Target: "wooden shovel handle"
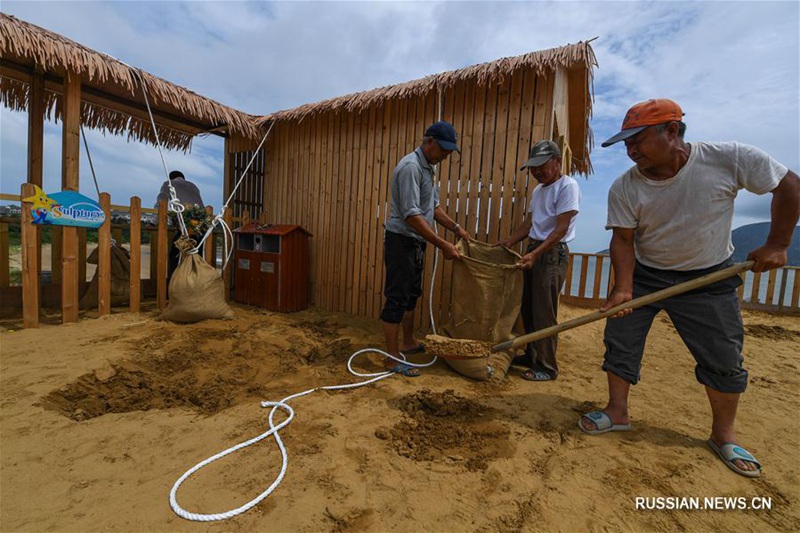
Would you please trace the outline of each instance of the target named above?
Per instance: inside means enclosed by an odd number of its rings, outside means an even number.
[[[731,277],[749,269],[754,265],[754,261],[749,260],[673,286],[620,304],[602,312],[598,311],[537,331],[497,345],[492,348],[492,352],[496,352],[516,348],[520,346],[549,336],[605,318],[612,316],[625,309],[636,309],[679,294]]]

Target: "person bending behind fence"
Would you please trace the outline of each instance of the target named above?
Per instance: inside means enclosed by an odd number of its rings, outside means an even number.
[[[422,144],[401,159],[394,170],[391,186],[391,214],[385,225],[384,244],[385,281],[384,286],[385,303],[380,316],[385,334],[387,353],[402,359],[401,352],[407,355],[424,352],[424,346],[414,337],[414,323],[416,303],[422,292],[422,279],[426,243],[430,242],[442,251],[447,260],[460,258],[454,245],[436,234],[433,228],[434,220],[453,232],[460,239],[469,239],[468,234],[446,214],[439,204],[438,188],[434,183],[434,166],[447,158],[454,151],[458,151],[456,130],[450,123],[441,121],[433,124],[425,131]],[[417,368],[386,358],[383,364],[387,369],[411,377],[420,376]],[[402,345],[397,339],[402,330]]]
[[[620,132],[601,145],[605,147],[624,140],[628,156],[636,164],[616,180],[608,192],[608,229],[613,230],[610,249],[616,284],[601,311],[656,291],[732,265],[731,227],[736,193],[743,188],[757,194],[772,193],[770,232],[764,245],[748,253],[755,273],[782,267],[787,261],[787,251],[800,211],[800,181],[797,175],[756,147],[736,142],[686,142],[682,108],[672,100],[662,99],[637,103],[627,112]],[[629,430],[628,397],[631,385],[639,382],[642,357],[648,331],[657,312],[665,309],[696,362],[695,376],[705,386],[712,413],[711,433],[707,443],[729,468],[746,477],[758,477],[762,465],[739,444],[733,427],[740,396],[746,389],[749,373],[742,367],[743,327],[736,290],[743,282],[736,276],[635,310],[626,309],[607,321],[604,340],[606,347],[603,369],[607,374],[610,400],[604,409],[586,414],[579,421],[580,430],[590,434]]]
[[[521,225],[508,237],[494,244],[510,248],[528,236],[529,244],[520,264],[525,271],[521,313],[526,334],[557,324],[558,300],[565,280],[569,257],[569,249],[567,243],[575,237],[575,218],[579,210],[580,189],[576,180],[562,174],[562,154],[557,144],[547,139],[534,144],[530,151],[529,159],[520,170],[528,169],[532,177],[539,182],[532,194],[529,208]],[[530,381],[547,381],[556,379],[558,374],[557,353],[557,335],[527,344],[524,355],[514,361],[529,367],[521,376]]]
[[[185,206],[190,205],[205,206],[202,199],[199,189],[196,185],[186,179],[183,173],[174,169],[169,174],[169,180],[164,182],[157,197],[155,208],[158,209],[158,204],[162,201],[169,202],[171,198],[169,191],[169,185],[171,184],[175,190],[177,199]],[[168,278],[171,277],[180,260],[180,251],[175,243],[181,235],[179,227],[173,237],[169,255],[169,261]]]

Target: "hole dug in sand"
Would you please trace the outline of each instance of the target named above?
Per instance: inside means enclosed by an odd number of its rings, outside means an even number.
[[[432,392],[426,388],[415,393],[404,396],[396,402],[406,416],[391,429],[380,428],[375,431],[376,437],[390,442],[393,448],[399,455],[418,461],[430,461],[439,463],[462,464],[468,471],[484,471],[490,461],[502,457],[510,457],[513,453],[513,444],[509,438],[511,432],[493,417],[495,410],[478,402],[458,396],[450,389],[440,392]]]

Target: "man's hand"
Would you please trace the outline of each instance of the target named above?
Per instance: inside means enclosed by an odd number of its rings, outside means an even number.
[[[604,312],[616,306],[632,300],[633,298],[632,292],[628,291],[618,291],[614,289],[609,297],[603,305],[599,308],[600,312]],[[611,318],[620,318],[629,314],[634,310],[630,308],[626,308],[612,316]]]
[[[784,266],[787,262],[787,253],[786,248],[778,245],[766,244],[750,252],[747,257],[747,260],[753,260],[756,262],[750,270],[754,272],[763,272]]]
[[[460,225],[455,233],[458,241],[459,240],[465,240],[466,242],[470,242],[470,238],[468,233],[461,227],[460,228]]]
[[[492,246],[496,247],[500,246],[508,248],[510,248],[516,243],[512,242],[511,236],[496,242]]]
[[[522,256],[521,260],[517,262],[517,266],[523,270],[528,270],[532,268],[534,264],[538,259],[540,254],[536,252],[540,249],[537,248],[526,254]]]
[[[445,259],[449,260],[458,259],[462,259],[457,249],[453,244],[443,240],[443,244],[440,248],[442,252]]]

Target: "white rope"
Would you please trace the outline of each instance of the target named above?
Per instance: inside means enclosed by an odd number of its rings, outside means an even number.
[[[233,198],[239,187],[246,176],[251,166],[269,135],[275,123],[272,122],[266,132],[258,146],[254,152],[245,168],[242,172],[236,184],[228,198],[212,221],[211,225],[195,248],[187,253],[198,253],[202,245],[213,232],[218,224],[222,227],[225,243],[224,259],[222,270],[226,268],[233,250],[233,237],[231,229],[224,220],[224,214],[227,209],[230,202]],[[228,248],[228,238],[230,235],[230,248]]]
[[[268,416],[269,430],[264,433],[225,450],[197,464],[184,473],[175,483],[170,492],[170,505],[174,512],[183,518],[193,521],[208,522],[229,519],[250,509],[268,497],[278,486],[285,476],[288,466],[288,453],[279,433],[281,429],[287,426],[293,419],[296,411],[286,402],[322,390],[343,390],[361,387],[392,376],[394,372],[388,371],[373,373],[361,373],[353,369],[352,364],[355,358],[363,353],[374,352],[415,368],[423,368],[435,364],[436,356],[430,362],[423,364],[415,364],[406,362],[405,357],[401,355],[402,359],[393,356],[381,350],[373,348],[366,348],[353,353],[348,360],[347,366],[350,373],[356,376],[371,378],[365,381],[341,385],[325,386],[315,388],[291,395],[277,402],[269,401],[260,402],[262,407],[272,407]],[[270,486],[256,497],[238,508],[219,513],[207,514],[190,512],[182,508],[177,500],[177,492],[181,485],[192,475],[209,464],[230,454],[260,441],[269,436],[273,437],[280,451],[282,459],[282,464],[280,472]],[[279,408],[283,410],[289,415],[284,421],[276,425],[273,417]]]

